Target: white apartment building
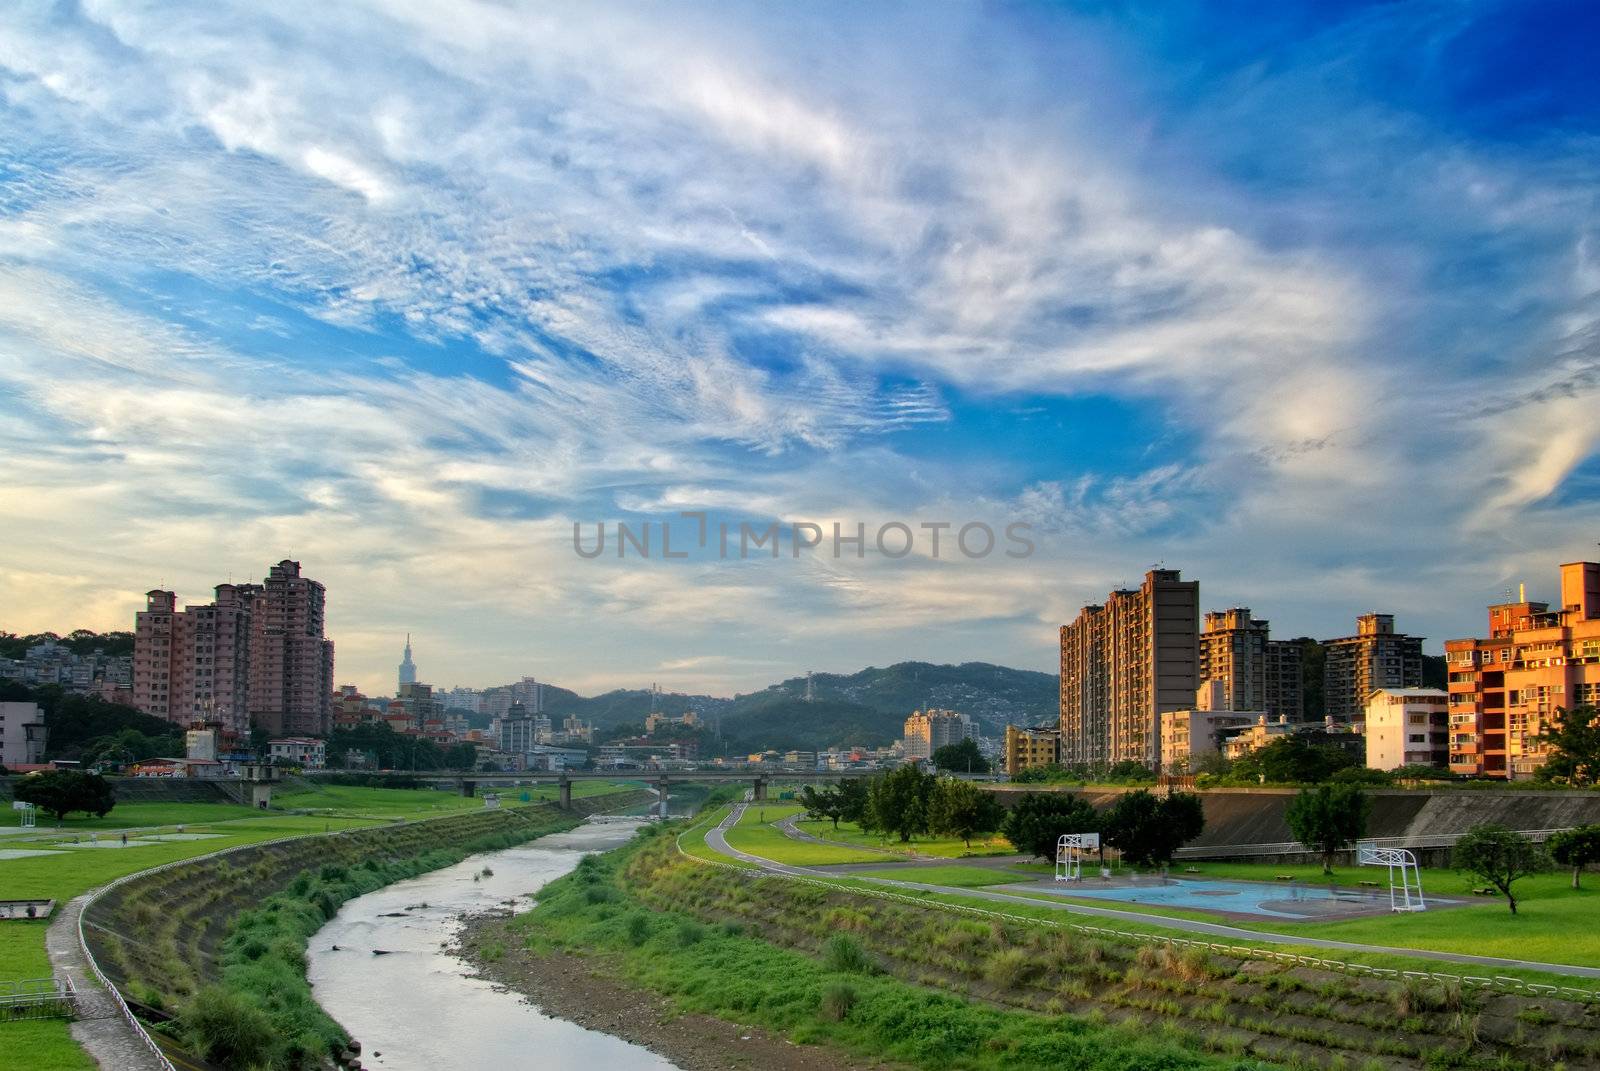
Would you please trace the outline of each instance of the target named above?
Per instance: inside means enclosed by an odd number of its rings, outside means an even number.
[[[1448,763],[1448,693],[1442,689],[1422,688],[1379,688],[1369,693],[1365,710],[1366,765],[1373,769],[1390,770],[1409,765],[1427,765],[1443,767]]]

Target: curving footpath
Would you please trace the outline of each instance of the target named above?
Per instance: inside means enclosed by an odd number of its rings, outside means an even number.
[[[1166,928],[1193,934],[1264,944],[1309,947],[1349,952],[1391,955],[1447,962],[1491,970],[1524,969],[1571,977],[1600,978],[1600,968],[1338,941],[1329,939],[1264,931],[1123,910],[1070,904],[982,889],[944,886],[931,883],[851,875],[852,879],[898,889],[954,895],[1014,906],[1024,906]],[[808,879],[836,879],[840,876],[825,869],[785,864],[737,850],[727,843],[725,833],[744,813],[748,804],[738,804],[720,824],[706,832],[705,843],[718,853],[754,865],[769,872]]]
[[[70,1026],[71,1037],[103,1068],[113,1068],[119,1071],[172,1071],[172,1064],[156,1054],[151,1044],[125,1015],[122,1004],[112,992],[101,985],[80,938],[80,921],[83,910],[99,893],[98,889],[73,898],[51,921],[46,932],[46,948],[55,978],[69,980],[77,993],[77,1014]]]

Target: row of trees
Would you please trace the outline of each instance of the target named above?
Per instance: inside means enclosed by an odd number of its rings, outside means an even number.
[[[1100,813],[1078,796],[1061,793],[1031,793],[1023,795],[1007,814],[1002,831],[1017,849],[1047,860],[1054,860],[1059,837],[1071,833],[1099,833],[1104,845],[1118,849],[1125,860],[1135,865],[1167,865],[1177,849],[1200,835],[1204,829],[1204,813],[1199,795],[1178,792],[1159,797],[1143,789],[1124,794],[1115,804]]]
[[[822,788],[805,786],[799,800],[813,819],[854,823],[864,830],[908,842],[915,836],[930,833],[961,838],[970,848],[972,839],[1002,832],[1018,849],[1047,860],[1053,858],[1061,834],[1099,832],[1107,845],[1120,850],[1127,861],[1136,865],[1168,864],[1177,848],[1201,835],[1205,818],[1198,795],[1177,792],[1160,798],[1143,789],[1126,794],[1103,814],[1075,795],[1052,793],[1025,793],[1008,812],[996,794],[963,780],[937,777],[912,764],[869,780],[846,779]]]
[[[852,822],[862,829],[908,842],[915,836],[929,833],[960,838],[970,847],[972,839],[992,835],[1000,829],[1005,812],[995,795],[967,781],[938,777],[913,763],[871,780],[845,779],[820,789],[809,785],[803,788],[799,800],[813,819],[831,821],[836,829],[840,821]]]

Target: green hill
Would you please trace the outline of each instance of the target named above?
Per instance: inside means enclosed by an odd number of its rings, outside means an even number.
[[[693,709],[719,727],[731,752],[765,749],[812,749],[834,745],[883,745],[900,736],[903,720],[914,710],[931,707],[959,710],[977,719],[986,735],[999,735],[1007,723],[1028,724],[1054,723],[1059,707],[1056,675],[981,663],[956,665],[907,662],[883,668],[870,667],[849,675],[818,673],[811,678],[813,701],[806,702],[807,678],[796,676],[759,691],[729,698],[671,693],[659,697],[659,709],[672,715]],[[642,722],[652,703],[649,690],[618,690],[587,698],[563,688],[546,688],[546,712],[557,718],[573,713],[603,729]]]

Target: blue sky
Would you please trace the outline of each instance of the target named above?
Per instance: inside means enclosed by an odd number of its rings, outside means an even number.
[[[339,679],[387,690],[407,631],[426,680],[484,686],[528,673],[585,690],[650,684],[727,693],[795,674],[920,658],[1054,668],[1054,627],[1159,561],[1199,579],[1206,608],[1249,604],[1282,635],[1341,635],[1369,608],[1438,643],[1480,629],[1484,606],[1520,580],[1548,598],[1558,563],[1596,553],[1600,89],[1589,70],[1600,14],[1584,3],[533,5],[513,3],[17,3],[0,26],[0,524],[0,628],[127,627],[145,589],[163,582],[190,600],[290,555],[328,584]],[[669,519],[683,509],[748,523],[1029,522],[1038,551],[1028,560],[809,556],[745,562],[578,559],[571,525]]]

